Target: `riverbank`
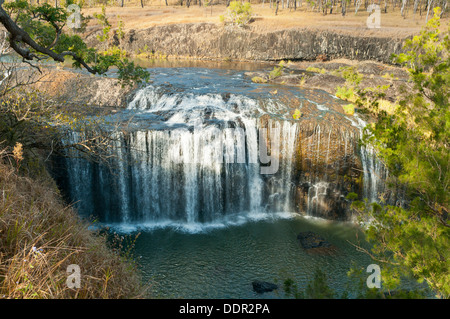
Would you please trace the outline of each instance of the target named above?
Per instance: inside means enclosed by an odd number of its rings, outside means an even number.
[[[24,150],[17,143],[13,153],[1,148],[0,153],[0,189],[2,196],[0,203],[0,287],[0,298],[23,299],[110,298],[144,298],[146,293],[133,261],[125,259],[119,248],[120,241],[115,242],[89,229],[89,223],[81,221],[75,210],[64,202],[59,191],[36,155],[36,150]],[[34,165],[34,176],[25,173]],[[41,166],[37,175],[36,166]],[[80,274],[79,281],[75,276]]]
[[[310,10],[309,6],[303,5],[296,10],[279,8],[278,16],[274,14],[274,8],[261,4],[253,4],[253,21],[244,27],[224,26],[220,21],[220,17],[226,10],[225,5],[215,5],[205,8],[194,7],[162,6],[157,3],[149,3],[143,7],[107,7],[106,16],[112,27],[108,44],[118,45],[131,54],[145,54],[160,57],[244,61],[315,60],[319,56],[325,55],[329,59],[343,58],[357,60],[371,60],[386,63],[392,63],[390,57],[391,53],[399,53],[405,39],[419,33],[426,20],[426,15],[413,14],[403,17],[398,9],[388,8],[388,13],[381,13],[381,28],[375,29],[366,27],[369,13],[362,9],[356,13],[350,11],[343,17],[337,8],[332,14],[324,15]],[[88,24],[83,35],[91,46],[102,46],[96,37],[102,33],[102,28],[94,18]],[[101,12],[101,8],[87,8],[82,11],[87,15]],[[117,35],[119,21],[124,35],[123,39],[119,39]]]
[[[308,60],[315,60],[320,56],[324,56],[328,59],[346,58],[356,60],[373,60],[391,64],[391,53],[400,53],[404,38],[393,38],[386,36],[351,35],[330,30],[312,30],[304,28],[295,28],[262,32],[258,32],[250,28],[232,28],[210,23],[194,23],[190,24],[162,25],[138,30],[133,29],[126,32],[122,40],[112,37],[109,44],[119,46],[131,54],[146,54],[151,56],[173,58],[190,58],[210,60],[241,61],[270,61],[291,60],[295,61]],[[102,31],[98,31],[86,36],[86,42],[91,46],[100,47],[104,45],[98,41],[97,36]]]

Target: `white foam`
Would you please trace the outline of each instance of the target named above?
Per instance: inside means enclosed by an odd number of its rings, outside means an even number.
[[[217,221],[207,223],[191,222],[180,222],[165,220],[152,222],[136,223],[137,224],[129,223],[95,224],[98,226],[93,225],[92,228],[108,227],[117,232],[127,234],[140,231],[144,231],[149,232],[161,229],[169,229],[169,228],[181,233],[198,234],[205,233],[219,229],[222,229],[228,227],[237,227],[251,222],[272,221],[283,219],[291,219],[297,217],[299,214],[288,212],[267,213],[263,212],[253,212],[251,213],[241,214],[229,216]]]

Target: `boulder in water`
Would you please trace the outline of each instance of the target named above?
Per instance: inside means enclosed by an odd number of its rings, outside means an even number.
[[[300,243],[305,250],[320,248],[333,248],[332,244],[327,241],[319,235],[311,231],[307,231],[309,232],[302,232],[298,234],[297,239],[299,239]]]
[[[273,290],[278,289],[278,285],[268,282],[256,280],[252,282],[253,288],[257,293],[261,293],[273,291]]]

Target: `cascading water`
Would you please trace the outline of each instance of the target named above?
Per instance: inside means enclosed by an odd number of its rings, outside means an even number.
[[[363,181],[364,185],[363,190],[363,197],[368,199],[369,202],[378,202],[380,194],[385,190],[385,182],[388,172],[384,165],[377,159],[375,152],[372,146],[368,145],[360,145],[360,154],[363,171]],[[357,115],[356,114],[355,119],[351,119],[353,125],[359,129],[360,133],[360,138],[362,139],[364,134],[364,130],[367,125],[368,124]]]
[[[108,222],[138,223],[172,221],[191,223],[209,223],[244,212],[255,213],[262,211],[263,181],[258,160],[258,134],[257,119],[244,116],[256,108],[255,100],[240,96],[232,95],[228,100],[217,94],[200,95],[180,94],[158,96],[157,89],[147,88],[137,94],[135,99],[128,105],[130,110],[141,109],[165,119],[155,124],[155,129],[122,131],[115,134],[114,142],[111,146],[114,155],[109,166],[102,166],[79,159],[67,159],[69,185],[78,185],[70,188],[70,198],[83,199],[77,205],[80,211],[88,215],[93,214]],[[73,132],[70,138],[72,144],[82,138],[79,133]],[[87,187],[85,181],[91,181]]]
[[[337,211],[344,210],[347,204],[343,198],[346,192],[354,190],[355,185],[345,180],[356,174],[351,167],[356,162],[355,157],[359,135],[351,129],[339,129],[327,122],[327,115],[344,117],[324,106],[305,98],[316,115],[295,122],[287,110],[291,107],[265,95],[264,103],[248,94],[210,93],[203,90],[171,90],[155,85],[140,89],[121,116],[121,129],[114,133],[110,148],[111,158],[107,166],[71,156],[64,161],[67,171],[64,183],[68,195],[83,216],[96,216],[105,223],[144,224],[165,224],[176,223],[186,225],[234,222],[247,215],[269,215],[282,212],[299,212],[309,215],[339,218]],[[363,174],[363,195],[371,200],[375,199],[380,188],[382,177],[376,174],[383,171],[368,149],[362,148],[360,156]],[[262,168],[275,163],[261,164],[261,145],[267,147],[271,156],[279,155],[279,166],[273,174],[261,174]],[[83,133],[71,131],[65,143],[74,143],[83,139]],[[355,128],[361,131],[362,123],[350,118]],[[272,144],[277,138],[280,142],[278,150]],[[267,136],[261,136],[261,129],[267,129]],[[287,116],[280,116],[284,112]]]

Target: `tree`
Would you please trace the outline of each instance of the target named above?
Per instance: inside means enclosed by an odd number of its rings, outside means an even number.
[[[367,238],[375,244],[369,254],[384,265],[383,277],[385,287],[396,287],[400,282],[401,276],[408,276],[427,283],[438,297],[450,298],[450,226],[449,222],[450,180],[450,115],[449,104],[450,80],[450,27],[443,33],[439,32],[440,20],[440,9],[436,7],[433,17],[421,33],[405,42],[404,53],[394,56],[396,62],[407,67],[410,77],[410,88],[404,91],[394,109],[390,111],[381,110],[376,102],[369,104],[368,109],[376,118],[375,123],[367,127],[368,133],[363,141],[374,146],[380,158],[389,170],[391,185],[394,190],[402,189],[405,193],[405,203],[401,205],[393,205],[370,203],[366,201],[356,201],[351,205],[356,211],[369,215],[370,225],[367,230]]]
[[[319,269],[317,269],[314,275],[314,279],[307,285],[306,291],[306,295],[308,299],[332,299],[335,294],[333,290],[328,286],[326,274]]]
[[[236,25],[241,27],[247,25],[252,19],[253,14],[252,9],[250,2],[242,3],[238,1],[232,1],[226,11],[226,14],[220,16],[221,21],[227,24]]]
[[[319,268],[316,268],[314,274],[314,278],[310,280],[304,290],[299,290],[298,286],[295,281],[291,278],[287,278],[283,279],[282,283],[282,287],[283,291],[287,297],[291,297],[295,299],[332,299],[336,297],[336,292],[330,288],[326,274]]]
[[[47,152],[47,158],[52,154],[66,155],[66,149],[72,148],[80,151],[83,155],[91,160],[104,162],[109,156],[106,151],[114,137],[113,132],[103,129],[102,120],[94,120],[87,118],[89,110],[79,106],[72,112],[68,111],[55,100],[38,91],[30,85],[41,80],[42,72],[38,66],[25,70],[15,57],[12,62],[0,62],[0,73],[2,77],[0,81],[0,145],[10,148],[19,143],[23,146],[25,151],[29,152],[36,149]],[[39,7],[31,7],[25,2],[18,1],[6,4],[4,9],[0,8],[7,15],[6,20],[13,29],[6,29],[18,31],[15,35],[6,35],[0,43],[0,55],[11,52],[14,46],[24,62],[36,60],[40,60],[54,56],[65,58],[64,52],[72,53],[82,60],[74,59],[73,66],[80,67],[88,63],[88,69],[96,71],[91,73],[103,74],[110,66],[114,65],[118,67],[118,73],[123,85],[140,82],[149,75],[146,71],[127,61],[123,56],[123,51],[117,48],[111,48],[106,51],[98,51],[87,47],[78,35],[67,35],[62,30],[64,26],[64,19],[67,15],[64,9],[55,9],[45,4]],[[67,131],[73,130],[87,131],[86,138],[75,143],[67,144],[61,142],[62,136]],[[97,17],[102,23],[104,31],[109,29],[110,25],[106,18],[106,13],[104,9]],[[104,42],[109,36],[107,32],[103,32],[100,37]],[[21,42],[21,34],[27,37],[25,42]],[[96,58],[97,62],[89,62],[92,58]],[[50,52],[47,56],[41,51]]]
[[[9,34],[9,45],[15,52],[21,56],[24,62],[39,61],[51,58],[57,62],[64,62],[67,57],[71,57],[73,61],[72,65],[76,68],[84,67],[89,72],[93,74],[105,74],[112,65],[119,69],[119,76],[124,84],[139,83],[147,80],[149,76],[148,72],[143,69],[116,52],[110,52],[106,51],[100,52],[93,48],[89,48],[78,34],[70,35],[64,31],[69,15],[65,8],[55,8],[46,3],[39,5],[33,5],[24,0],[19,0],[5,4],[4,0],[0,0],[0,23],[5,27]]]

